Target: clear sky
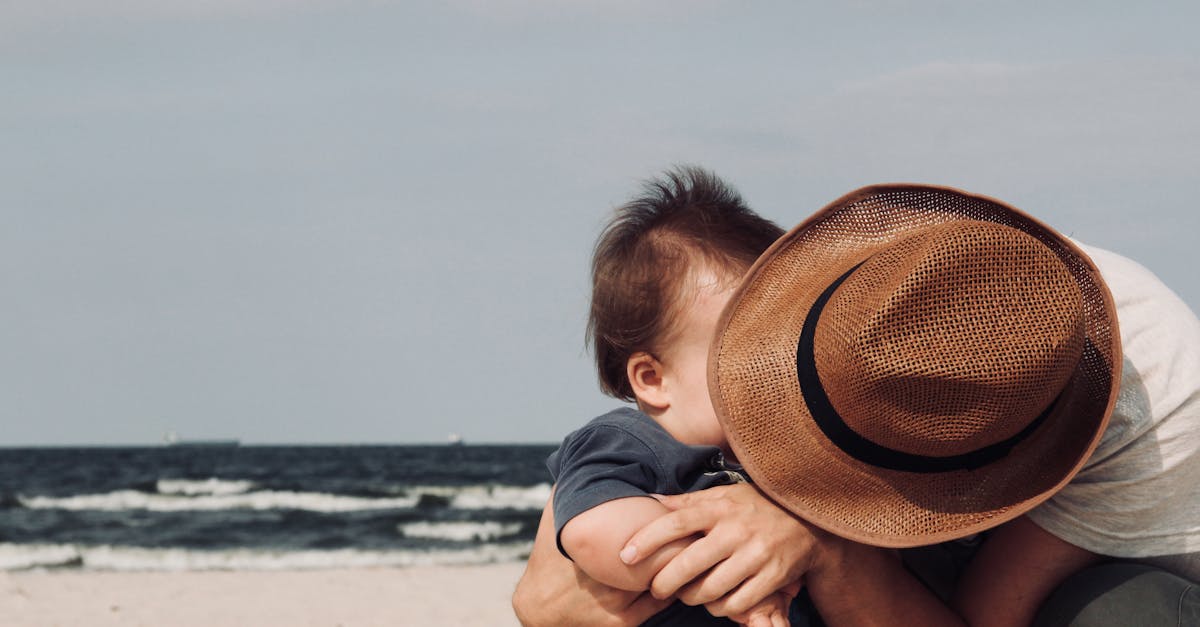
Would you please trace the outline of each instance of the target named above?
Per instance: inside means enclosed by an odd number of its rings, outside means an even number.
[[[1200,307],[1197,246],[1200,182],[1200,5],[1194,2],[867,0],[822,3],[697,0],[474,0],[428,1],[240,0],[16,0],[0,10],[0,445],[154,443],[169,429],[190,438],[233,437],[256,443],[441,442],[453,431],[474,442],[550,442],[614,403],[598,393],[583,339],[589,250],[608,212],[664,167],[685,162],[708,166],[737,187],[753,207],[787,228],[849,189],[876,182],[909,181],[952,185],[1004,199],[1083,241],[1122,252],[1153,269],[1195,309]]]

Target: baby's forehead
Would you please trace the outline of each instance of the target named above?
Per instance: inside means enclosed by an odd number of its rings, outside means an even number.
[[[660,346],[676,342],[689,320],[687,312],[734,288],[740,280],[742,273],[723,268],[713,264],[696,264],[675,283],[674,293],[668,296],[665,319],[659,341]]]
[[[726,286],[730,282],[729,272],[712,269],[708,263],[688,273],[692,276],[685,278],[681,288],[681,292],[692,292],[695,296],[706,290],[714,291],[719,290]]]
[[[722,292],[735,286],[740,280],[745,268],[733,268],[703,259],[689,265],[688,271],[677,284],[675,298],[676,304],[686,304],[706,295]]]

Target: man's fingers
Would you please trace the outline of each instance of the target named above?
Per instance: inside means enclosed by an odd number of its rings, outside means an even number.
[[[789,627],[787,616],[787,606],[782,595],[769,597],[746,612],[739,614],[732,614],[727,617],[745,627]]]
[[[712,517],[693,508],[668,513],[652,521],[632,536],[620,552],[619,557],[626,564],[632,566],[671,542],[689,537],[697,533],[705,531],[712,522]]]
[[[710,537],[700,537],[682,550],[665,566],[651,580],[650,591],[657,598],[676,597],[678,590],[706,572],[720,559],[722,554],[718,548],[714,550]]]
[[[673,594],[689,605],[704,605],[723,597],[735,589],[754,573],[755,563],[752,556],[741,552],[736,552],[728,558],[712,566],[707,573],[685,585]],[[711,544],[715,544],[717,539],[710,536],[707,540]],[[736,614],[739,612],[730,612],[727,614]]]
[[[759,499],[763,499],[750,484],[736,484],[728,486],[720,486],[694,492],[668,496],[654,495],[658,501],[673,511],[653,521],[634,535],[620,552],[620,558],[628,565],[633,565],[669,543],[699,533],[707,533],[738,501],[735,497],[748,493],[756,495]]]
[[[734,597],[737,608],[749,608],[772,595],[785,581],[779,581],[787,574],[780,571],[774,558],[775,552],[770,545],[755,538],[746,539],[737,534],[723,533],[718,529],[705,539],[708,545],[705,549],[713,553],[708,558],[713,565],[707,573],[686,585],[674,594],[689,605],[706,605],[726,597]],[[730,608],[728,614],[736,614],[743,610]],[[751,580],[757,581],[755,585],[746,587]],[[734,591],[739,593],[735,598]]]
[[[725,597],[708,603],[704,606],[714,615],[719,616],[734,615],[745,612],[771,595],[775,593],[775,588],[769,584],[766,577],[754,576],[744,581],[741,586]]]

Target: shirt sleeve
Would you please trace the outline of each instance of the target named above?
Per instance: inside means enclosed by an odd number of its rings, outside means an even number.
[[[577,515],[606,502],[624,497],[643,496],[662,490],[656,478],[657,457],[649,446],[634,435],[614,425],[592,425],[568,436],[561,447],[546,462],[555,480],[555,493],[553,499],[556,538],[560,537],[564,525]],[[559,551],[569,557],[559,541]]]
[[[1103,275],[1114,297],[1119,321],[1123,356],[1120,389],[1107,429],[1096,449],[1080,471],[1063,489],[1028,514],[1031,520],[1056,537],[1097,554],[1125,558],[1200,554],[1200,349],[1200,320],[1148,270],[1132,261],[1101,249],[1085,248]]]

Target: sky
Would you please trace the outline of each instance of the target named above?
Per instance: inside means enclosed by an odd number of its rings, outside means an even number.
[[[852,188],[898,180],[949,185],[1005,200],[1084,242],[1120,252],[1153,270],[1193,308],[1200,308],[1196,245],[1200,191],[1200,5],[1194,2],[853,0],[835,3],[698,0],[408,0],[404,2],[312,0],[19,0],[0,6],[0,445],[155,444],[170,430],[185,438],[238,438],[247,443],[442,443],[452,431],[470,442],[552,442],[617,402],[600,395],[584,340],[590,250],[606,218],[647,179],[681,162],[708,167],[737,188],[752,207],[787,228]]]

